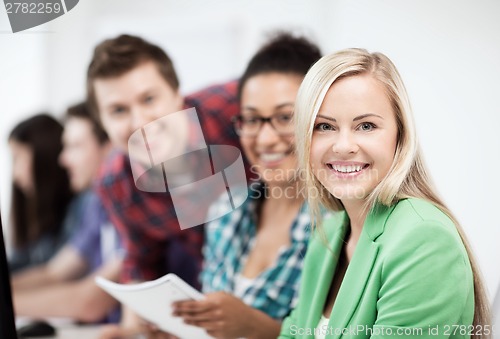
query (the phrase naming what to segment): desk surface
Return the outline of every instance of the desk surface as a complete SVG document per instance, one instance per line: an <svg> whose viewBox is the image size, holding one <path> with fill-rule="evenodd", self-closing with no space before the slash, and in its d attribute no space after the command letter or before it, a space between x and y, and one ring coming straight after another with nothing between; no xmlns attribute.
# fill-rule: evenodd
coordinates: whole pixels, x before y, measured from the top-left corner
<svg viewBox="0 0 500 339"><path fill-rule="evenodd" d="M78 325L74 323L74 321L68 318L47 318L46 321L56 328L57 334L56 336L38 337L40 339L56 339L97 339L100 333L102 325ZM35 320L29 317L16 317L16 327L18 328L31 322Z"/></svg>
<svg viewBox="0 0 500 339"><path fill-rule="evenodd" d="M100 332L101 326L82 326L76 327L58 328L57 336L54 338L63 339L97 339Z"/></svg>
<svg viewBox="0 0 500 339"><path fill-rule="evenodd" d="M77 326L73 326L69 325L67 326L63 326L57 327L57 335L48 337L38 337L38 339L97 339L99 335L101 329L101 325Z"/></svg>

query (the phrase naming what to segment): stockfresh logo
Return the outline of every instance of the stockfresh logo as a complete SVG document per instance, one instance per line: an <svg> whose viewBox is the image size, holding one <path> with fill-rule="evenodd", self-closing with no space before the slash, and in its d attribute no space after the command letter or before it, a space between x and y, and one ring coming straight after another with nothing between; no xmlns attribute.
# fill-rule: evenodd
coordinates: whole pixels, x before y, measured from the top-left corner
<svg viewBox="0 0 500 339"><path fill-rule="evenodd" d="M169 192L181 230L192 227L214 220L232 212L243 204L248 196L247 183L242 155L237 147L229 145L207 145L204 136L198 115L195 108L192 108L168 114L143 126L132 134L128 141L128 150L131 168L136 187L141 191L159 194Z"/></svg>
<svg viewBox="0 0 500 339"><path fill-rule="evenodd" d="M11 27L13 33L19 32L28 29L44 24L65 14L74 8L78 4L79 0L3 0Z"/></svg>

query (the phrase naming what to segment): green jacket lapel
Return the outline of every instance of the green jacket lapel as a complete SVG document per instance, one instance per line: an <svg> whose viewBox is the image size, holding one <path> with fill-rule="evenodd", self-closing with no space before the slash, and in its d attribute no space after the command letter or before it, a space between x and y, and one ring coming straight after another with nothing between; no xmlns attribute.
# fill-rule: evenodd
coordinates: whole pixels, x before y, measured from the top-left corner
<svg viewBox="0 0 500 339"><path fill-rule="evenodd" d="M354 254L346 272L345 276L338 293L330 318L329 326L340 329L349 329L350 321L358 305L365 290L365 287L369 279L379 251L379 245L374 240L383 233L385 227L385 223L393 208L377 205L368 215L364 224L363 229ZM341 337L335 333L327 338L336 338Z"/></svg>
<svg viewBox="0 0 500 339"><path fill-rule="evenodd" d="M351 319L360 301L371 273L371 271L376 260L379 248L378 244L371 241L364 231L358 241L355 253L349 265L343 280L332 311L330 318L329 326L340 329L348 328ZM338 338L339 336L335 335L327 338Z"/></svg>
<svg viewBox="0 0 500 339"><path fill-rule="evenodd" d="M322 246L311 246L308 248L314 252L309 254L311 258L314 258L314 262L309 263L312 267L308 275L315 280L304 282L312 290L306 291L310 298L312 307L304 315L305 324L310 328L314 328L318 323L320 319L338 261L339 256L343 246L346 233L348 229L348 221L346 213L337 211L333 217L323 222L324 235L326 239L322 239L322 234L315 230L314 241L320 243ZM325 240L329 246L326 245Z"/></svg>

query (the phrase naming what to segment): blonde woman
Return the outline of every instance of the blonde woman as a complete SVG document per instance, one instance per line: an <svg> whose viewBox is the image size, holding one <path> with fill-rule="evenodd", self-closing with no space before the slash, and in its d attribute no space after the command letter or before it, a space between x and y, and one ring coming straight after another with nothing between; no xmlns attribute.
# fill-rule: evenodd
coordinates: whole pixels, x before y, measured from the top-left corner
<svg viewBox="0 0 500 339"><path fill-rule="evenodd" d="M437 195L431 184L418 144L408 98L400 76L391 61L381 53L371 54L361 49L348 49L322 58L311 68L300 87L296 102L295 119L297 153L301 169L306 179L309 203L316 216L320 205L337 212L335 218L321 221L316 217L316 230L305 259L298 305L282 326L280 338L337 338L341 337L382 338L393 336L419 337L482 338L490 336L488 307L479 273L462 230L451 213Z"/></svg>

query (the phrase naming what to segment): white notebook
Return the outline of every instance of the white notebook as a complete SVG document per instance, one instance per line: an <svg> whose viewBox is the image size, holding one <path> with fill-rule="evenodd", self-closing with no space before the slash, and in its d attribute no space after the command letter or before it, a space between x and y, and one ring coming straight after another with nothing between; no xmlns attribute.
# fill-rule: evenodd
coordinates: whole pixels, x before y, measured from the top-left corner
<svg viewBox="0 0 500 339"><path fill-rule="evenodd" d="M195 338L200 339L208 339L212 338L204 329L183 323L182 318L172 316L172 310L171 306L173 302L186 299L199 300L204 299L203 295L181 279L177 275L170 273L156 280L135 284L119 284L100 277L95 278L96 284L123 304L127 306L141 317L146 320L154 324L164 331L175 335L181 338L191 339Z"/></svg>

